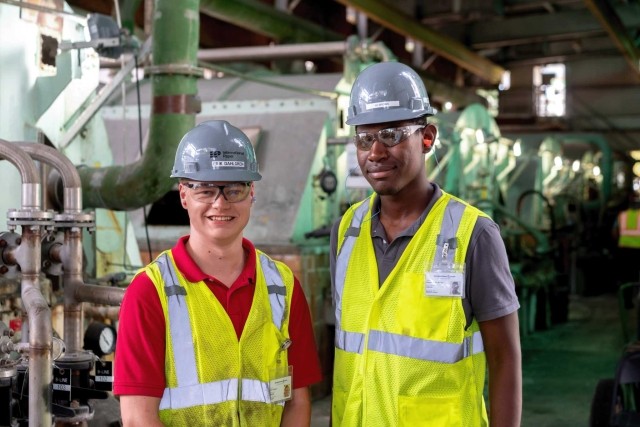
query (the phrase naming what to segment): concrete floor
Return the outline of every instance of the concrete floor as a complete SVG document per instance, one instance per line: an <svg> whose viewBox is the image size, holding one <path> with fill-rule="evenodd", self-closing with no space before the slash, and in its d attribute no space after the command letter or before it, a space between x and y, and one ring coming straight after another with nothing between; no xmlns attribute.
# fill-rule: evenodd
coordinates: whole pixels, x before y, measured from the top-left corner
<svg viewBox="0 0 640 427"><path fill-rule="evenodd" d="M552 327L545 331L539 331L522 338L523 368L523 414L522 427L588 427L591 401L598 379L613 377L617 361L622 350L623 342L617 302L614 294L591 297L571 297L569 321ZM118 425L119 408L114 398L106 401L95 401L97 418L90 426ZM314 400L311 427L329 427L330 397Z"/></svg>

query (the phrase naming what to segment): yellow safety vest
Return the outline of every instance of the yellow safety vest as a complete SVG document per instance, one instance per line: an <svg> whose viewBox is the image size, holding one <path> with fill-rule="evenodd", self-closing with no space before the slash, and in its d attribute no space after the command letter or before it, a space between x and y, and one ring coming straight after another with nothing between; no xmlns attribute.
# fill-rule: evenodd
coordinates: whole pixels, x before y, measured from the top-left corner
<svg viewBox="0 0 640 427"><path fill-rule="evenodd" d="M619 235L618 246L624 248L640 248L640 224L639 217L640 209L629 209L620 213L618 218L619 230Z"/></svg>
<svg viewBox="0 0 640 427"><path fill-rule="evenodd" d="M166 323L166 349L165 364L166 386L160 405L160 419L165 425L176 426L206 425L211 426L280 426L284 403L270 402L269 382L288 365L286 346L290 343L288 331L291 298L294 280L291 270L284 264L273 260L256 249L256 284L252 307L239 341L227 312L204 282L188 282L176 267L170 251L164 252L144 270L154 284L159 295Z"/></svg>
<svg viewBox="0 0 640 427"><path fill-rule="evenodd" d="M486 361L482 339L476 320L465 331L466 319L460 297L425 296L425 272L430 269L436 254L446 254L449 262L464 263L469 242L477 217L486 215L457 198L443 192L383 284L379 286L377 265L371 235L371 214L373 199L355 205L344 215L339 228L334 294L336 321L335 357L332 420L334 426L411 426L450 427L455 426L476 427L488 425L483 393L485 379Z"/></svg>

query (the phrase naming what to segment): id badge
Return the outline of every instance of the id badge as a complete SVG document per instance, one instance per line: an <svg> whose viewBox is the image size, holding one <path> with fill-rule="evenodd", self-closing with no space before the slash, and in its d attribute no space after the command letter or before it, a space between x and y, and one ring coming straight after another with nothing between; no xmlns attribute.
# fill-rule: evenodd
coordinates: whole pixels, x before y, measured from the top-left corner
<svg viewBox="0 0 640 427"><path fill-rule="evenodd" d="M278 403L287 401L292 399L293 388L292 381L292 374L293 366L287 366L279 370L280 372L273 372L272 378L269 382L269 387L270 399L272 403Z"/></svg>
<svg viewBox="0 0 640 427"><path fill-rule="evenodd" d="M425 296L442 297L450 297L465 298L465 264L441 264L439 265L434 265L431 270L425 272Z"/></svg>

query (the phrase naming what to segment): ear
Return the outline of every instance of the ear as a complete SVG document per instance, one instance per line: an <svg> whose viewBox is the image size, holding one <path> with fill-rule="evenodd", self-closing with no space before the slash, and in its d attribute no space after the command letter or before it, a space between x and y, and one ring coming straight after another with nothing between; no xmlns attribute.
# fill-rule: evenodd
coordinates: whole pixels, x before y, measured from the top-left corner
<svg viewBox="0 0 640 427"><path fill-rule="evenodd" d="M428 153L431 149L434 142L437 136L437 129L434 124L429 124L422 130L423 146L423 153Z"/></svg>
<svg viewBox="0 0 640 427"><path fill-rule="evenodd" d="M180 200L181 204L184 209L187 209L186 194L186 187L181 183L180 182L178 190L179 189Z"/></svg>

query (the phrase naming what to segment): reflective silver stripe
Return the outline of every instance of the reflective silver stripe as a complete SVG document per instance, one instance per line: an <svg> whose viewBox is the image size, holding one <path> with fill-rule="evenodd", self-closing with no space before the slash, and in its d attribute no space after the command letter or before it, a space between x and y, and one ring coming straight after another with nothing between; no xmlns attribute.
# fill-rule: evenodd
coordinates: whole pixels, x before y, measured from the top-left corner
<svg viewBox="0 0 640 427"><path fill-rule="evenodd" d="M349 332L336 328L335 333L335 347L344 351L349 352L355 353L362 354L364 346L364 342L365 338L364 334L355 332Z"/></svg>
<svg viewBox="0 0 640 427"><path fill-rule="evenodd" d="M215 382L191 385L185 387L165 388L163 396L161 400L159 409L181 409L190 407L222 403L228 401L235 401L238 397L238 379L234 378Z"/></svg>
<svg viewBox="0 0 640 427"><path fill-rule="evenodd" d="M335 314L335 321L336 331L341 329L342 297L346 278L347 268L356 239L353 235L346 234L336 260L336 265L333 295ZM364 201L355 211L351 222L349 230L355 228L359 229L365 216L369 209L369 205L368 201Z"/></svg>
<svg viewBox="0 0 640 427"><path fill-rule="evenodd" d="M437 238L438 246L441 247L443 243L448 242L453 239L454 241L458 230L461 219L465 209L465 205L452 198L449 201L446 206L439 234ZM458 246L456 241L454 244L450 245L448 252L447 260L450 262L454 259L457 246ZM436 254L434 263L438 262L442 259L440 257L441 251L439 250Z"/></svg>
<svg viewBox="0 0 640 427"><path fill-rule="evenodd" d="M197 367L195 359L195 353L193 344L190 318L185 299L186 292L171 292L172 295L167 297L168 310L170 330L170 334L175 364L178 388L182 388L193 385L198 383ZM156 261L159 267L162 279L166 287L180 287L173 264L165 252Z"/></svg>
<svg viewBox="0 0 640 427"><path fill-rule="evenodd" d="M261 265L267 286L272 315L272 321L278 329L281 329L285 313L285 305L286 289L281 275L274 262L267 256L263 254L259 255Z"/></svg>
<svg viewBox="0 0 640 427"><path fill-rule="evenodd" d="M484 352L484 347L482 337L480 332L475 332L472 339L472 354L477 354L483 352Z"/></svg>
<svg viewBox="0 0 640 427"><path fill-rule="evenodd" d="M269 387L268 383L253 379L242 379L242 387L241 392L243 401L261 402L266 403L271 403ZM278 405L284 406L284 401L275 403Z"/></svg>
<svg viewBox="0 0 640 427"><path fill-rule="evenodd" d="M480 352L476 346L483 349L482 339L479 332L474 333L473 337L466 337L462 343L458 344L436 341L427 340L374 330L370 330L368 341L368 349L374 351L428 361L447 363L455 363L469 356Z"/></svg>

